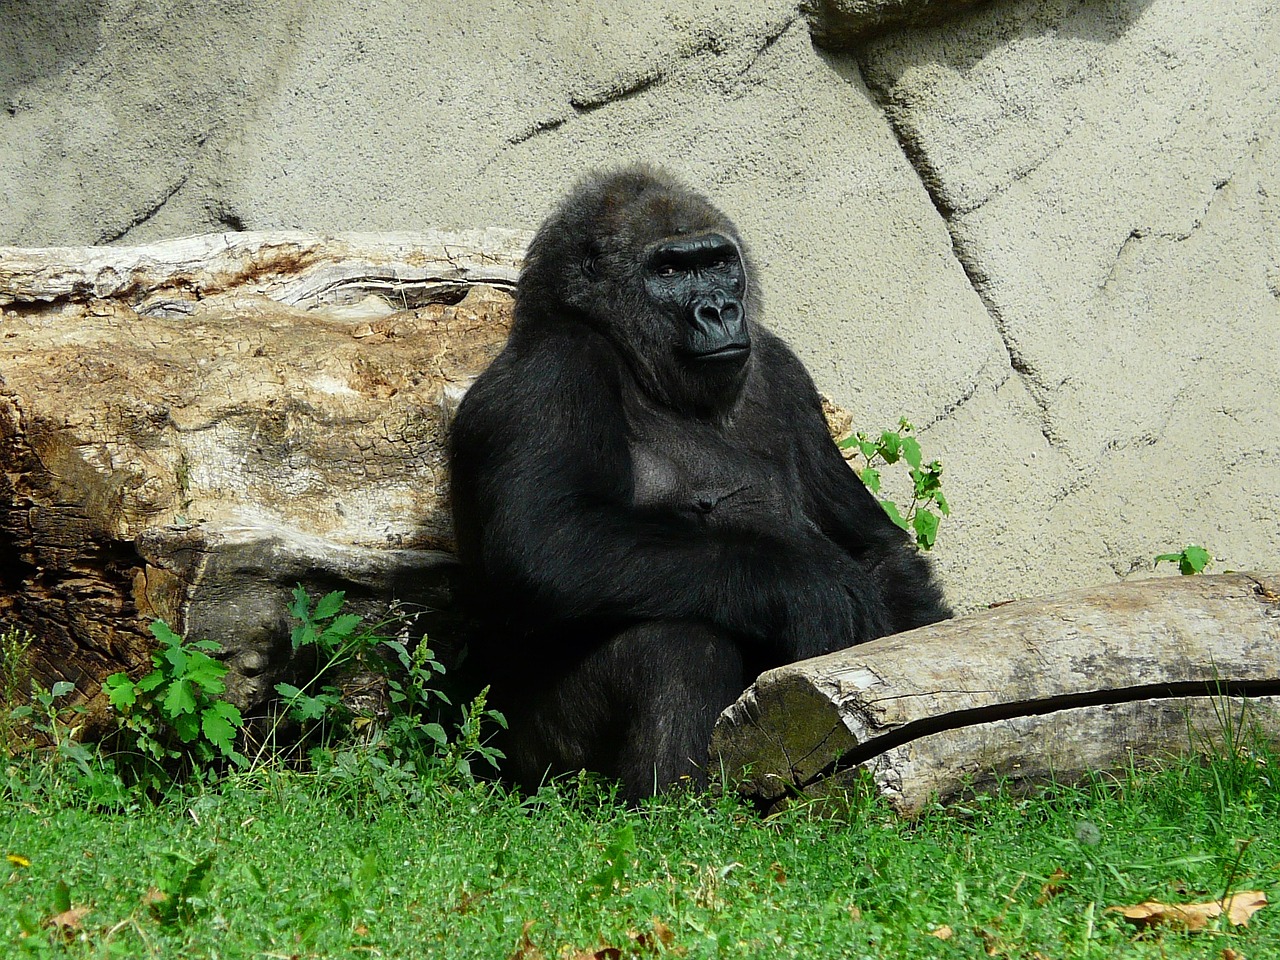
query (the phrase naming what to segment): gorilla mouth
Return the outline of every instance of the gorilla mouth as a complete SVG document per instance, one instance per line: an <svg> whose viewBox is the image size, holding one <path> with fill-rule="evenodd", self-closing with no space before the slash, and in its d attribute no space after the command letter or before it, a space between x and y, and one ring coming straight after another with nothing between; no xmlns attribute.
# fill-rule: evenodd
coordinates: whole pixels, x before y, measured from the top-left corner
<svg viewBox="0 0 1280 960"><path fill-rule="evenodd" d="M691 358L696 361L729 361L745 359L750 351L749 343L731 342L704 349L697 349L688 351Z"/></svg>

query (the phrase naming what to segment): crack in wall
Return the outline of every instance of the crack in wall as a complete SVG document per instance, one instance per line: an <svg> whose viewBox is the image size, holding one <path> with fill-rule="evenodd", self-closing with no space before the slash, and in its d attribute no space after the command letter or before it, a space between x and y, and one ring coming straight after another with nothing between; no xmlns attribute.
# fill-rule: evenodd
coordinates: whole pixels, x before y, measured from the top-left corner
<svg viewBox="0 0 1280 960"><path fill-rule="evenodd" d="M97 243L101 245L109 244L119 240L135 228L145 223L153 217L186 185L190 178L190 173L184 174L149 207L138 213L122 228L113 233L105 233L99 236Z"/></svg>
<svg viewBox="0 0 1280 960"><path fill-rule="evenodd" d="M563 126L570 120L636 97L667 82L675 71L675 66L707 53L722 55L726 49L724 39L711 33L692 38L678 49L671 62L652 68L629 82L621 82L616 78L594 92L571 95L568 100L569 111L538 120L526 129L506 138L503 149L520 145ZM766 29L744 66L733 74L734 78L741 78L750 72L760 60L799 20L799 14L792 14L777 25Z"/></svg>
<svg viewBox="0 0 1280 960"><path fill-rule="evenodd" d="M1195 217L1187 229L1178 231L1158 230L1148 226L1134 227L1121 243L1113 259L1112 264L1099 286L1098 290L1107 290L1117 277L1121 267L1130 254L1131 248L1148 240L1162 240L1174 243L1180 243L1189 239L1200 229L1224 191L1233 181L1235 175L1234 174L1215 181L1213 191L1200 213Z"/></svg>
<svg viewBox="0 0 1280 960"><path fill-rule="evenodd" d="M751 56L745 67L738 71L737 76L744 77L752 70L760 59L778 42L799 19L799 14L794 14L782 22L776 29L765 33L763 41L756 49Z"/></svg>
<svg viewBox="0 0 1280 960"><path fill-rule="evenodd" d="M870 98L878 107L903 155L920 180L932 205L946 227L950 238L952 255L960 266L991 320L1008 356L1009 366L1022 380L1038 412L1040 432L1051 446L1057 446L1062 439L1054 428L1049 408L1048 391L1042 377L1028 357L1022 352L1012 331L999 306L988 291L990 280L966 249L953 219L960 214L949 206L941 186L942 178L913 136L912 130L896 113L885 89L867 82L868 69L856 56L850 58L856 67ZM958 408L966 397L955 404Z"/></svg>

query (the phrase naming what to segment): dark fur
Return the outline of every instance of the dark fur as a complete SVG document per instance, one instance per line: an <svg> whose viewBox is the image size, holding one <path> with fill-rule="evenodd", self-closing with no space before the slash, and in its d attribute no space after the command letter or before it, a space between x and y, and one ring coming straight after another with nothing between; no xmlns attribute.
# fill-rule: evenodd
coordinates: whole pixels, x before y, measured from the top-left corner
<svg viewBox="0 0 1280 960"><path fill-rule="evenodd" d="M531 788L547 774L586 768L621 778L630 799L646 795L687 775L702 783L710 732L717 715L763 670L950 616L928 566L846 465L828 434L818 393L796 356L758 322L760 297L749 260L732 223L704 198L650 168L634 167L587 178L542 225L531 246L519 284L511 342L467 394L454 424L451 447L453 501L459 548L477 610L488 620L473 666L493 687L490 702L508 716L508 774ZM691 358L690 312L708 304L741 304L751 345L743 362ZM698 249L727 239L741 266L723 261L669 278L655 274L652 251Z"/></svg>

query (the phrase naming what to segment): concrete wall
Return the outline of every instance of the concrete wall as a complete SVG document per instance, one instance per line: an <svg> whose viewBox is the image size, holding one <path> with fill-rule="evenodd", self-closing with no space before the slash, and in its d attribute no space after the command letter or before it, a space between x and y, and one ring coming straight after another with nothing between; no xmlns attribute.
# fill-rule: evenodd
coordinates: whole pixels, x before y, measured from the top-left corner
<svg viewBox="0 0 1280 960"><path fill-rule="evenodd" d="M954 516L942 526L935 557L958 607L1144 573L1155 554L1198 540L1234 569L1280 567L1276 512L1280 476L1280 12L1265 0L1213 5L1183 0L1010 0L972 6L960 0L823 0L810 15L781 0L601 2L345 0L0 0L0 244L138 243L183 234L235 229L396 230L493 225L530 228L584 168L631 159L659 160L714 197L745 232L763 269L770 324L794 344L822 388L871 430L911 417L928 455L943 457Z"/></svg>

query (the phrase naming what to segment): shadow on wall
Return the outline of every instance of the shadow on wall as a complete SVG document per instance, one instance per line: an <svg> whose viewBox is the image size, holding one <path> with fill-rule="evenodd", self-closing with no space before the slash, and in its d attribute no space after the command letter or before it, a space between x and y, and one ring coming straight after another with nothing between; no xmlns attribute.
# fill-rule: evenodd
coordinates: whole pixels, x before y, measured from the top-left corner
<svg viewBox="0 0 1280 960"><path fill-rule="evenodd" d="M0 0L0 104L11 116L20 109L18 93L24 86L43 77L56 74L66 66L82 64L88 60L98 46L107 0Z"/></svg>
<svg viewBox="0 0 1280 960"><path fill-rule="evenodd" d="M1048 35L1071 37L1091 43L1108 44L1120 38L1143 14L1154 0L1013 0L984 5L971 10L961 11L945 25L932 27L941 43L922 45L914 49L928 51L957 70L962 72L979 62L994 50ZM866 45L859 44L845 49L860 50Z"/></svg>

